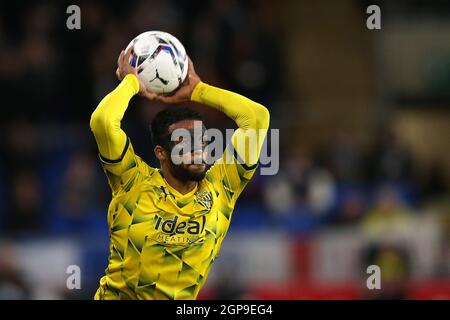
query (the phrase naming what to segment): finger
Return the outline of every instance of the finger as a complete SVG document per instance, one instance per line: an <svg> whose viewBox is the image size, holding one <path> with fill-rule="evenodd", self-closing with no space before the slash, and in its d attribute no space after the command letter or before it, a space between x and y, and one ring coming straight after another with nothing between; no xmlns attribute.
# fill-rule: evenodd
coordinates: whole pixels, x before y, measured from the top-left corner
<svg viewBox="0 0 450 320"><path fill-rule="evenodd" d="M188 70L189 70L194 73L195 73L195 71L194 66L192 61L188 56Z"/></svg>
<svg viewBox="0 0 450 320"><path fill-rule="evenodd" d="M125 60L128 64L129 63L131 54L133 50L133 46L130 46L127 50L124 56L124 62Z"/></svg>
<svg viewBox="0 0 450 320"><path fill-rule="evenodd" d="M190 78L189 72L186 76L186 77L182 83L181 84L179 89L178 87L177 92L180 91L180 88L185 87L185 86L189 84L189 76Z"/></svg>
<svg viewBox="0 0 450 320"><path fill-rule="evenodd" d="M122 50L119 56L117 61L117 65L120 65L123 58L124 52L124 50Z"/></svg>
<svg viewBox="0 0 450 320"><path fill-rule="evenodd" d="M166 103L172 103L176 102L175 98L173 97L159 95L155 95L154 99L161 102Z"/></svg>
<svg viewBox="0 0 450 320"><path fill-rule="evenodd" d="M156 94L148 90L145 90L144 94L146 98L150 99L151 100L156 100L154 99L158 96Z"/></svg>
<svg viewBox="0 0 450 320"><path fill-rule="evenodd" d="M146 87L145 88L145 93L149 95L149 96L156 97L157 95L157 93L156 93L150 89Z"/></svg>
<svg viewBox="0 0 450 320"><path fill-rule="evenodd" d="M120 77L120 71L118 67L116 70L116 75L119 80L121 80Z"/></svg>

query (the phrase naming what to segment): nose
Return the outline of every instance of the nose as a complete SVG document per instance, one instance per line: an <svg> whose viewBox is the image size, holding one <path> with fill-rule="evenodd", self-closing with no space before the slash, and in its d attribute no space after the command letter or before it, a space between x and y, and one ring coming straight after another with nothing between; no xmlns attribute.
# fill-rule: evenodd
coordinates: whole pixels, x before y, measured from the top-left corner
<svg viewBox="0 0 450 320"><path fill-rule="evenodd" d="M195 150L193 151L192 151L191 155L193 159L193 163L195 164L199 164L203 163L204 159L204 151L202 150Z"/></svg>

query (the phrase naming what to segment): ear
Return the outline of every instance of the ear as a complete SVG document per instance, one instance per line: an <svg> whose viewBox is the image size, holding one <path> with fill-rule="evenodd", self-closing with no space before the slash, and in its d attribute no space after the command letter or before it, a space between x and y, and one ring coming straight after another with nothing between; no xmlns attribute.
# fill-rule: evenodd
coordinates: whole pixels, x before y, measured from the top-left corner
<svg viewBox="0 0 450 320"><path fill-rule="evenodd" d="M156 158L160 161L166 160L166 153L164 149L161 146L157 145L154 149L154 151Z"/></svg>

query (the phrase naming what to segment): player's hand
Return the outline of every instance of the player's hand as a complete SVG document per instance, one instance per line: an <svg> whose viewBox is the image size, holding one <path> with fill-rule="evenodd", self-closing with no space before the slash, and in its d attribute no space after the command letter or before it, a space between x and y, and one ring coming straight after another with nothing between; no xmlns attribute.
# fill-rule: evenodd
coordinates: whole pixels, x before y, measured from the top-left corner
<svg viewBox="0 0 450 320"><path fill-rule="evenodd" d="M180 87L176 90L174 94L170 96L157 95L153 98L164 103L179 103L191 101L192 93L197 84L201 81L199 77L196 73L191 59L188 57L188 72L185 80Z"/></svg>
<svg viewBox="0 0 450 320"><path fill-rule="evenodd" d="M143 82L138 78L136 68L133 67L129 62L131 54L133 48L131 46L126 52L122 50L117 61L118 67L116 71L116 75L121 82L125 76L129 74L134 74L137 78L139 82L139 95L152 100L156 97L156 94L148 90L145 86Z"/></svg>

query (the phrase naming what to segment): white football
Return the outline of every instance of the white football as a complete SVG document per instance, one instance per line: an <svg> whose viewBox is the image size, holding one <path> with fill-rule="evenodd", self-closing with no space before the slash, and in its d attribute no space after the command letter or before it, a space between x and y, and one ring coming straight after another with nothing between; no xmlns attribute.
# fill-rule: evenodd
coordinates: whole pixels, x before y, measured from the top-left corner
<svg viewBox="0 0 450 320"><path fill-rule="evenodd" d="M137 69L138 76L145 84L146 88L156 93L169 94L176 90L182 83L186 77L188 69L188 57L184 47L180 41L175 37L168 33L160 31L149 31L141 34L134 38L127 47L134 46L130 58L130 64Z"/></svg>

